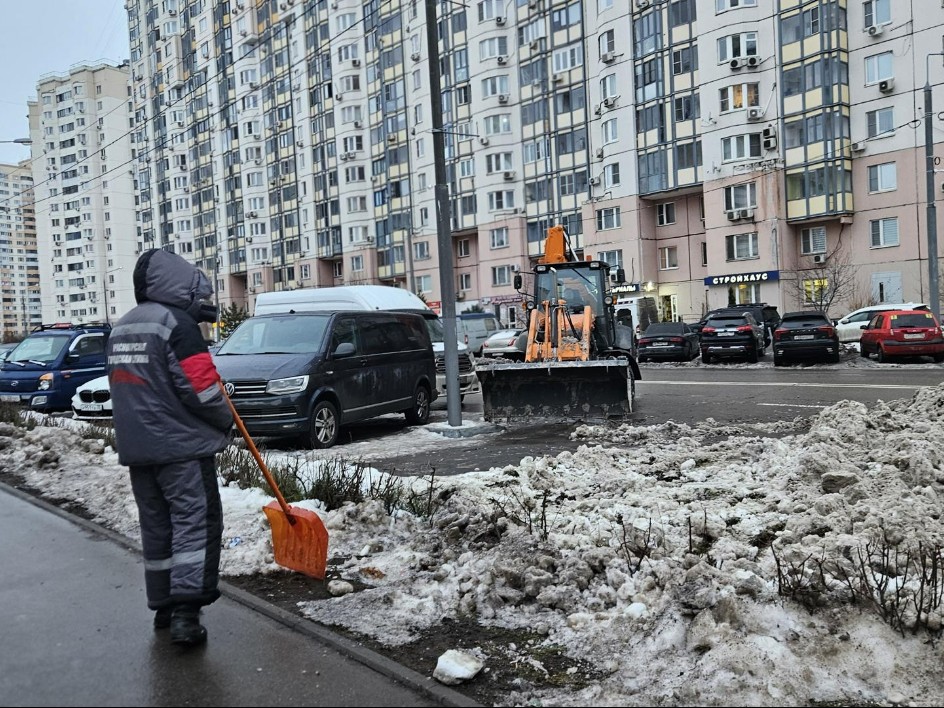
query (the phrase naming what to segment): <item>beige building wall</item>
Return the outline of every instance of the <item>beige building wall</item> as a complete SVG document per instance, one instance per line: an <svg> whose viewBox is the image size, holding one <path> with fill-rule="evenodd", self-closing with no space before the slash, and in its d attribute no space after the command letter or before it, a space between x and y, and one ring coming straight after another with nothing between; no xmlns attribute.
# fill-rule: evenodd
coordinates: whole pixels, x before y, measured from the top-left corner
<svg viewBox="0 0 944 708"><path fill-rule="evenodd" d="M35 327L41 324L40 287L33 199L33 182L29 160L14 164L0 164L0 304L0 341L17 341L24 337Z"/></svg>

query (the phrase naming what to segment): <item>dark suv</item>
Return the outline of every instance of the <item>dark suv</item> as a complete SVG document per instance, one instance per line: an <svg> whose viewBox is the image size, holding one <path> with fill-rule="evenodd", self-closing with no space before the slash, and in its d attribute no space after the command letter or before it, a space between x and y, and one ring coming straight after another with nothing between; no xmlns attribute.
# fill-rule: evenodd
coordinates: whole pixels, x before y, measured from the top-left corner
<svg viewBox="0 0 944 708"><path fill-rule="evenodd" d="M743 357L753 364L765 353L763 328L750 312L727 309L708 317L702 330L700 344L702 361L706 364L712 363L716 357Z"/></svg>
<svg viewBox="0 0 944 708"><path fill-rule="evenodd" d="M40 325L12 350L0 366L0 402L22 404L35 411L46 412L70 409L72 398L79 386L106 373L105 346L112 327L106 323L85 324L57 323Z"/></svg>
<svg viewBox="0 0 944 708"><path fill-rule="evenodd" d="M747 311L751 313L756 321L762 325L764 329L764 341L765 347L769 347L773 339L773 333L777 328L781 322L781 318L776 307L763 303L751 303L731 306L730 305L729 310Z"/></svg>

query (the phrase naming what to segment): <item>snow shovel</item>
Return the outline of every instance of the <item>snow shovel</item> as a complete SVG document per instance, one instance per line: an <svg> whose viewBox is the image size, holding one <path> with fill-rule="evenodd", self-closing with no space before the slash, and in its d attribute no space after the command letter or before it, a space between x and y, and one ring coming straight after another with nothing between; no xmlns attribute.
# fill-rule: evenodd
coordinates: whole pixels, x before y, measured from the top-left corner
<svg viewBox="0 0 944 708"><path fill-rule="evenodd" d="M235 423L270 487L274 491L277 501L273 501L263 507L272 531L275 563L318 579L325 579L326 572L328 533L320 517L310 510L292 507L288 505L225 390L222 381L217 381L220 389L231 410Z"/></svg>

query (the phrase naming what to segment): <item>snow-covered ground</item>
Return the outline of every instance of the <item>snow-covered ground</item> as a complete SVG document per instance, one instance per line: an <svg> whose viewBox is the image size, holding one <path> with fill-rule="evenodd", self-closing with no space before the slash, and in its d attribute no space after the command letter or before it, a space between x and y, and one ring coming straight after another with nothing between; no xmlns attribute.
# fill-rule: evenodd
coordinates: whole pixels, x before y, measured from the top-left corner
<svg viewBox="0 0 944 708"><path fill-rule="evenodd" d="M604 676L586 688L533 691L523 684L506 705L807 705L811 703L944 705L944 653L940 644L942 572L921 584L905 566L905 554L940 561L944 535L944 386L921 389L912 399L870 406L847 401L826 409L800 426L721 426L710 420L693 427L672 423L643 427L578 427L574 434L585 443L576 451L436 481L438 507L430 519L384 511L380 502L367 502L324 513L316 500L297 504L320 512L330 533L330 556L348 557L341 575L367 583L368 589L301 607L312 620L353 630L395 646L447 617L474 616L482 623L536 632L540 642L510 647L500 656L482 656L486 667L518 661L540 666L534 650L541 644L557 646ZM126 474L112 451L65 428L38 427L29 433L0 423L6 467L49 496L80 502L104 525L136 539L137 517ZM261 507L271 499L259 491L224 487L224 576L274 571L270 535ZM474 439L448 439L424 429L409 429L382 442L384 446L476 444ZM898 598L885 609L899 608L904 631L895 631L870 601L882 589ZM813 610L777 591L807 599ZM413 488L425 491L429 480L415 479ZM358 451L345 446L344 457L352 460ZM845 366L876 365L856 358Z"/></svg>

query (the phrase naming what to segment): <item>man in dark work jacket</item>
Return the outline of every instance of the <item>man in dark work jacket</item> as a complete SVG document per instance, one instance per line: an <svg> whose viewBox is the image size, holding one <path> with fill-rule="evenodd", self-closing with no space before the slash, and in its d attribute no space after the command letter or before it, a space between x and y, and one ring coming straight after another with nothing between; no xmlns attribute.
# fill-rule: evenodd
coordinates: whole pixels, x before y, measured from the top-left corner
<svg viewBox="0 0 944 708"><path fill-rule="evenodd" d="M200 609L219 598L218 581L223 522L214 455L226 446L233 418L218 385L219 377L197 322L216 320L216 309L206 303L214 291L206 275L178 255L155 249L143 253L136 264L133 277L137 306L121 318L110 334L107 351L114 426L119 462L130 469L131 484L139 512L148 607L155 611L154 626L158 629L170 627L171 642L189 647L206 641L206 630L199 622Z"/></svg>

